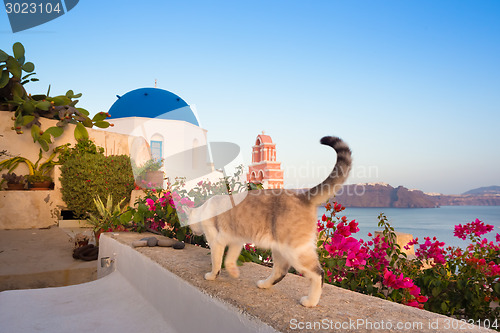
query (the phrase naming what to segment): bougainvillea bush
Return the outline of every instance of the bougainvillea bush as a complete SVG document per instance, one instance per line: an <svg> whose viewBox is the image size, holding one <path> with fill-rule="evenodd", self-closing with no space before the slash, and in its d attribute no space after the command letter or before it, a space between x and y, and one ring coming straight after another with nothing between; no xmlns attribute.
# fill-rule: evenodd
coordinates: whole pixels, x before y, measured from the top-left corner
<svg viewBox="0 0 500 333"><path fill-rule="evenodd" d="M347 216L336 216L345 209L342 205L335 203L325 205L327 212L318 223L319 238L318 243L319 260L325 271L325 282L351 290L416 307L423 308L423 304L427 301L427 297L422 295L420 289L409 276L405 275L401 267L406 259L406 255L401 250L396 241L396 236L394 231L383 214L379 216L379 225L383 230L382 234L374 236L368 233L370 240L356 239L352 235L359 232L358 223L354 220L348 221Z"/></svg>
<svg viewBox="0 0 500 333"><path fill-rule="evenodd" d="M145 196L138 199L135 204L135 208L133 211L133 225L135 230L139 232L147 231L158 232L168 237L176 238L181 241L185 241L186 237L190 238L191 233L187 227L181 225L179 217L180 214L185 214L181 206L193 207L193 201L187 198L182 198L176 190L170 189L160 189L144 189Z"/></svg>
<svg viewBox="0 0 500 333"><path fill-rule="evenodd" d="M345 208L337 203L326 203L327 212L318 223L319 238L318 247L320 261L325 271L325 282L348 289L454 317L473 323L482 323L496 329L500 328L498 303L500 296L500 234L496 234L496 242L488 241L483 235L491 231L495 228L478 220L462 225L455 226L455 236L464 239L469 239L471 243L465 250L457 247L447 247L435 237L426 237L421 244L416 238L404 247L408 250L411 245L415 246L415 258L408 258L397 243L394 231L383 214L379 216L379 227L383 230L381 235L374 236L369 233L370 240L357 239L351 236L359 231L358 225L355 220L349 221L346 216L338 216Z"/></svg>
<svg viewBox="0 0 500 333"><path fill-rule="evenodd" d="M482 238L483 235L492 231L494 227L477 219L464 225L460 224L455 226L454 236L464 240L468 238L470 243L465 250L458 247L449 247L445 248L445 244L435 239L425 238L425 242L420 245L418 239L413 240L409 245L419 245L415 252L417 258L411 261L408 270L414 277L422 292L429 296L429 301L425 304L425 309L439 313L469 320L489 320L493 328L499 328L500 307L497 306L500 298L500 236L497 232L495 242Z"/></svg>

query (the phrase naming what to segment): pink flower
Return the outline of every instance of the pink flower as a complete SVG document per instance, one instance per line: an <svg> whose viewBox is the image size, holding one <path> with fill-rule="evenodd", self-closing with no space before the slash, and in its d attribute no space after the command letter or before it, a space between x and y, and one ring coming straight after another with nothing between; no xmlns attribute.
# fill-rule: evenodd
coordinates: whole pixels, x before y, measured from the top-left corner
<svg viewBox="0 0 500 333"><path fill-rule="evenodd" d="M418 295L420 296L417 296L417 301L421 303L424 303L428 301L428 297L422 295Z"/></svg>
<svg viewBox="0 0 500 333"><path fill-rule="evenodd" d="M183 198L180 200L180 204L185 205L189 207L194 207L194 202L192 201L188 198Z"/></svg>
<svg viewBox="0 0 500 333"><path fill-rule="evenodd" d="M151 211L154 211L155 209L155 203L151 198L147 198L149 199L146 199L146 203L149 207L150 212Z"/></svg>
<svg viewBox="0 0 500 333"><path fill-rule="evenodd" d="M496 236L496 242L500 243L500 234L497 233Z"/></svg>
<svg viewBox="0 0 500 333"><path fill-rule="evenodd" d="M455 226L454 234L455 236L464 240L470 235L478 237L491 231L495 228L491 225L485 224L477 218L475 221L468 223L463 226L460 224Z"/></svg>
<svg viewBox="0 0 500 333"><path fill-rule="evenodd" d="M345 207L343 207L340 203L339 205L336 201L334 204L334 210L335 212L339 212L345 209Z"/></svg>
<svg viewBox="0 0 500 333"><path fill-rule="evenodd" d="M350 232L352 233L356 233L359 232L360 229L358 227L358 223L353 220L349 223Z"/></svg>
<svg viewBox="0 0 500 333"><path fill-rule="evenodd" d="M421 291L419 287L415 285L413 285L413 286L409 288L410 294L413 296L417 297L420 293L420 291Z"/></svg>
<svg viewBox="0 0 500 333"><path fill-rule="evenodd" d="M445 244L444 242L440 242L436 240L435 242L430 242L430 237L425 237L426 243L419 245L419 249L417 249L415 253L417 257L425 259L433 259L435 263L442 264L447 263L444 256L446 252L443 248Z"/></svg>

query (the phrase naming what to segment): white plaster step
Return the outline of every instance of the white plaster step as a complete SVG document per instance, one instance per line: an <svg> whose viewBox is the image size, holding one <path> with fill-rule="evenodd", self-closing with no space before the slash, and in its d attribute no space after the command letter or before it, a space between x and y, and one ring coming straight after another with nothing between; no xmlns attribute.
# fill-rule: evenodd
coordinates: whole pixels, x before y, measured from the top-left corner
<svg viewBox="0 0 500 333"><path fill-rule="evenodd" d="M64 287L24 290L5 291L0 293L0 332L13 333L45 332L49 333L84 332L106 333L141 332L152 332L165 333L176 332L157 310L117 271L98 280L78 285Z"/></svg>

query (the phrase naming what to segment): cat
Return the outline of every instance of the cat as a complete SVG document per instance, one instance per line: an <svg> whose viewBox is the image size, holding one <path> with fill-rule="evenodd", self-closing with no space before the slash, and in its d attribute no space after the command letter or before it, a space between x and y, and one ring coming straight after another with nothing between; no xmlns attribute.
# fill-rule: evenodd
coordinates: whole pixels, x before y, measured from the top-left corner
<svg viewBox="0 0 500 333"><path fill-rule="evenodd" d="M212 270L204 275L206 280L214 280L220 272L225 248L228 246L225 262L226 269L230 276L239 278L238 260L243 244L252 243L259 248L272 250L273 269L268 278L257 282L258 288L269 288L283 279L291 266L297 271L310 280L310 290L308 295L301 298L300 303L307 308L317 306L321 296L324 277L324 271L319 264L316 245L317 239L317 206L323 203L340 189L348 176L352 164L351 151L347 144L338 137L323 137L319 143L333 147L337 154L337 161L328 178L318 185L304 192L298 192L286 190L254 190L243 193L234 194L231 199L234 207L219 214L221 205L227 205L228 196L216 196L211 198L198 208L192 208L187 211L189 220L198 222L189 225L193 232L199 235L204 233L211 250ZM236 206L233 202L240 202Z"/></svg>

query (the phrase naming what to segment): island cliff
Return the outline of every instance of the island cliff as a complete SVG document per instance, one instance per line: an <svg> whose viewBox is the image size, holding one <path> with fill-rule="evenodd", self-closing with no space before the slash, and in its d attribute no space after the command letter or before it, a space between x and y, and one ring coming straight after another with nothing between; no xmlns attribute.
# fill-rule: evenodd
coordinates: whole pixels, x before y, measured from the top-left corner
<svg viewBox="0 0 500 333"><path fill-rule="evenodd" d="M463 206L467 205L490 206L500 205L500 187L491 187L476 189L472 190L460 195L428 194L418 190L410 189L400 186L396 188L384 183L369 183L367 184L359 184L345 185L333 200L338 202L347 207L383 207L406 208L430 208L442 206Z"/></svg>

